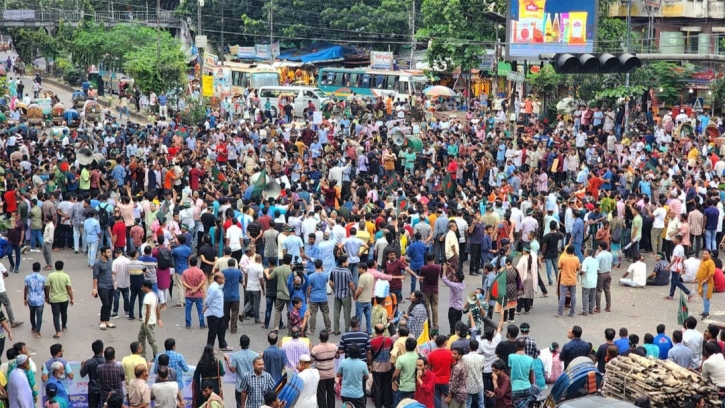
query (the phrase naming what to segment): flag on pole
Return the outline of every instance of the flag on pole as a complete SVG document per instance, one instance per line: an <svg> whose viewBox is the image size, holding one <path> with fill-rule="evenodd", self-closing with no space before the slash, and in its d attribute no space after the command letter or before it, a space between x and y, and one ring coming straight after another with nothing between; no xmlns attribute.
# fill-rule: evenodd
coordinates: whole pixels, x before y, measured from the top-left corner
<svg viewBox="0 0 725 408"><path fill-rule="evenodd" d="M687 300L683 292L680 291L680 297L677 316L679 325L683 325L685 321L689 315L689 309L687 304Z"/></svg>
<svg viewBox="0 0 725 408"><path fill-rule="evenodd" d="M254 187L251 193L251 197L261 197L263 192L265 191L266 185L266 170L263 169L260 173L254 185Z"/></svg>
<svg viewBox="0 0 725 408"><path fill-rule="evenodd" d="M504 305L506 293L506 270L498 273L494 280L489 289L490 293L490 300L494 300L502 306Z"/></svg>
<svg viewBox="0 0 725 408"><path fill-rule="evenodd" d="M428 326L428 320L426 320L423 325L423 330L421 334L419 336L417 340L417 344L418 346L422 346L426 344L426 343L430 341L430 334Z"/></svg>

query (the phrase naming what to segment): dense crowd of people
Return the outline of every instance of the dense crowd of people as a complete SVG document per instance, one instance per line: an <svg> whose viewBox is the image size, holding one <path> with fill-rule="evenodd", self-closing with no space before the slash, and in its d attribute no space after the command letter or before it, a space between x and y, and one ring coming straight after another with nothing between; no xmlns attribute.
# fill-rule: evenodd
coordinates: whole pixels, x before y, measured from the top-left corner
<svg viewBox="0 0 725 408"><path fill-rule="evenodd" d="M22 252L41 252L45 265L35 261L23 284L33 336L41 338L44 303L51 305L55 339L64 337L75 293L63 261L53 259L61 251L84 255L92 276L92 296L101 302L99 330L113 330L119 317L139 321L138 339L118 365L115 349L98 340L92 344L93 357L83 363L80 375L89 377L88 402L93 408L123 404L122 383L130 406L183 404L184 373L190 369L170 337L160 351L155 332L170 308L184 308L184 327L206 329L208 339L192 376L193 407L220 407L233 402L241 408L283 407L273 390L287 368L304 383L296 407L334 407L336 399L363 408L369 395L377 408L389 408L408 398L432 407L526 407L577 357L591 356L603 372L607 360L628 352L670 359L711 379L719 387L725 387L725 362L715 325L699 337L694 316L668 338L663 324L642 339L622 328L619 341L607 328L604 345L596 348L581 339L585 320L575 321L561 350L557 342L539 351L528 323L512 324L533 311L537 291L544 298L555 284L558 307L555 316L584 316L613 311L611 280L630 287L669 286L665 299L673 299L678 287L689 300L698 293L704 299L703 318L709 317L712 293L725 290L719 249L723 244L725 150L708 139L706 127L723 123L704 114L690 118L663 112L657 123L646 115L646 131L625 130L623 108L581 107L550 122L539 116L540 104L533 97L467 101L464 112L414 119L409 114L416 109L449 103L446 98L404 101L387 98L342 102L319 123L311 124L312 110L292 124L260 114L266 104L251 89L230 105L212 107L204 124L181 123L179 114L162 112L149 126L106 120L54 136L28 126L16 126L0 134L3 167L0 189L9 273L21 273ZM10 408L33 406L37 399L36 368L23 343L15 343L6 353L5 384ZM61 408L69 405L64 378L73 378L60 344L54 344L42 371L46 395ZM2 284L0 322L9 340L20 323ZM234 352L235 333L254 328L267 329L269 346L263 350L240 332L239 351L219 359L214 351ZM236 375L235 396L225 396L221 384L227 369ZM439 293L448 287L447 319L440 316ZM679 134L679 123L692 123L692 134ZM651 272L644 261L649 255L657 262ZM470 294L464 289L471 280L477 289ZM152 361L156 381L148 383Z"/></svg>

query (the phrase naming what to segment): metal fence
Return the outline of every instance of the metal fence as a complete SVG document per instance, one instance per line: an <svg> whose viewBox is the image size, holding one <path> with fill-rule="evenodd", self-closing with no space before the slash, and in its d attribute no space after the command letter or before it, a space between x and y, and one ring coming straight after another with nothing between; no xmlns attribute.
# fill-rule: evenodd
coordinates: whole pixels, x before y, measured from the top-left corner
<svg viewBox="0 0 725 408"><path fill-rule="evenodd" d="M125 22L157 23L174 24L178 24L181 20L170 11L162 11L161 13L141 11L125 11L103 12L85 13L77 11L55 10L5 10L2 14L0 21L35 21L50 22L65 21L74 22L83 19L87 19L98 22L110 23Z"/></svg>

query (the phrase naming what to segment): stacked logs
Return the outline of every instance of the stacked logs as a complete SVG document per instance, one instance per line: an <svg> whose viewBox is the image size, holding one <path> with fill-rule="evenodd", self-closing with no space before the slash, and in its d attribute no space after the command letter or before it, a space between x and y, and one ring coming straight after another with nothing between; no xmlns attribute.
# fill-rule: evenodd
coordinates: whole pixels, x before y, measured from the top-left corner
<svg viewBox="0 0 725 408"><path fill-rule="evenodd" d="M640 397L649 397L652 407L664 408L681 407L692 395L699 394L705 397L707 407L721 407L716 386L698 374L683 368L671 361L646 358L633 354L627 356L619 356L606 364L606 370L602 392L603 395L622 400L633 402Z"/></svg>

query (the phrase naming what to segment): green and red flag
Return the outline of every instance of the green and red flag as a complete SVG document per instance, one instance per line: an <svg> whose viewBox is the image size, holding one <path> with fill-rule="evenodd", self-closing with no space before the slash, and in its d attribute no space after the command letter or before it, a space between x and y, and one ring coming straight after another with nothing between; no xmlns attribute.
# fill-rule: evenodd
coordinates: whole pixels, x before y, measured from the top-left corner
<svg viewBox="0 0 725 408"><path fill-rule="evenodd" d="M456 188L456 184L455 180L452 179L451 175L448 173L443 177L442 182L442 189L444 193L448 196L452 196L455 194Z"/></svg>
<svg viewBox="0 0 725 408"><path fill-rule="evenodd" d="M506 270L502 270L504 271L498 273L494 280L489 289L490 296L489 297L490 300L494 300L502 306L504 305L506 293Z"/></svg>
<svg viewBox="0 0 725 408"><path fill-rule="evenodd" d="M680 293L680 297L678 309L678 324L682 326L689 315L689 309L687 303L687 298L681 290Z"/></svg>

